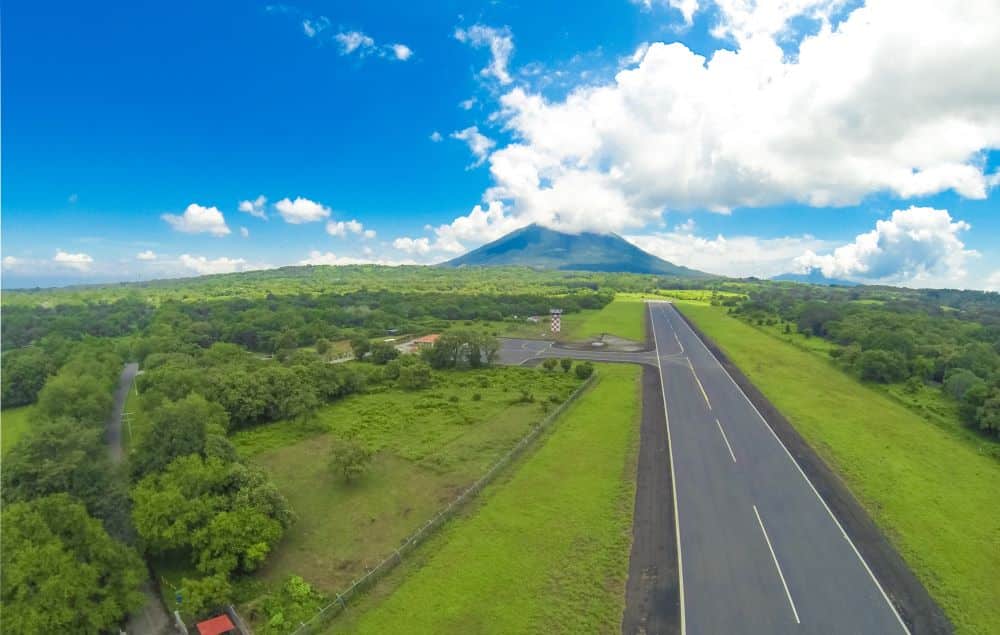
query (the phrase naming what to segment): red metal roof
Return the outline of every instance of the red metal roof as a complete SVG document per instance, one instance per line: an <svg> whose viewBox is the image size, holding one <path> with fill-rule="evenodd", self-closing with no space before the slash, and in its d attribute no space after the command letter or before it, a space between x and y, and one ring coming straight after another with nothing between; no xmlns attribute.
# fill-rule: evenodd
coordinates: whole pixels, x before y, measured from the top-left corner
<svg viewBox="0 0 1000 635"><path fill-rule="evenodd" d="M222 615L200 622L196 625L200 635L221 635L229 632L235 629L235 627L230 619L227 615Z"/></svg>
<svg viewBox="0 0 1000 635"><path fill-rule="evenodd" d="M439 338L441 334L431 334L415 339L414 342L419 343L429 343L434 344Z"/></svg>

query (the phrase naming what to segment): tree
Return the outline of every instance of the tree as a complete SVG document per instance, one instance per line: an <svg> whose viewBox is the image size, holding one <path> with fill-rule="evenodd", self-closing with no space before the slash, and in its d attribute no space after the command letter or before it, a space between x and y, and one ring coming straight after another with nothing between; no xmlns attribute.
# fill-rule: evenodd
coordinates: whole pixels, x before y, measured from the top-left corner
<svg viewBox="0 0 1000 635"><path fill-rule="evenodd" d="M106 632L116 627L127 613L142 606L144 599L138 588L145 576L143 563L134 550L112 539L98 521L89 516L82 505L66 494L57 494L27 502L20 502L6 506L2 513L3 539L0 549L2 553L2 597L4 630L14 633Z"/></svg>
<svg viewBox="0 0 1000 635"><path fill-rule="evenodd" d="M36 347L7 351L2 358L2 402L5 408L23 405L35 402L48 377L56 371L54 362L42 348Z"/></svg>
<svg viewBox="0 0 1000 635"><path fill-rule="evenodd" d="M449 368L475 368L492 365L495 361L499 350L499 341L494 337L473 331L456 330L441 335L432 347L424 350L422 354L431 366L436 369Z"/></svg>
<svg viewBox="0 0 1000 635"><path fill-rule="evenodd" d="M78 375L74 373L61 372L48 380L39 394L39 409L47 418L69 417L86 425L97 427L103 426L112 408L113 400L107 386L99 378L89 375Z"/></svg>
<svg viewBox="0 0 1000 635"><path fill-rule="evenodd" d="M1000 386L994 386L984 400L981 406L978 407L976 416L979 428L985 432L989 432L995 435L1000 435Z"/></svg>
<svg viewBox="0 0 1000 635"><path fill-rule="evenodd" d="M890 383L902 380L906 373L905 359L898 353L879 349L862 351L854 364L862 380L884 383Z"/></svg>
<svg viewBox="0 0 1000 635"><path fill-rule="evenodd" d="M353 354L356 359L362 360L371 349L370 341L366 338L362 337L356 337L351 339L350 343Z"/></svg>
<svg viewBox="0 0 1000 635"><path fill-rule="evenodd" d="M136 529L153 553L162 553L172 550L189 550L198 570L209 574L253 571L259 565L293 519L284 499L260 471L238 463L228 463L216 457L204 458L195 454L175 459L163 472L147 475L133 489L133 519Z"/></svg>
<svg viewBox="0 0 1000 635"><path fill-rule="evenodd" d="M594 365L590 362L584 362L577 365L575 371L576 376L581 380L589 378L593 374L594 370Z"/></svg>
<svg viewBox="0 0 1000 635"><path fill-rule="evenodd" d="M331 346L330 341L324 338L321 338L316 341L315 346L316 351L319 355L324 356L330 352Z"/></svg>
<svg viewBox="0 0 1000 635"><path fill-rule="evenodd" d="M368 468L372 460L372 453L356 441L343 439L345 440L335 440L330 452L330 467L334 472L342 475L345 481L349 483L353 479L362 475Z"/></svg>
<svg viewBox="0 0 1000 635"><path fill-rule="evenodd" d="M399 367L398 384L401 388L412 390L420 389L430 385L432 377L430 366L423 362L419 361L415 363L407 365L403 365Z"/></svg>
<svg viewBox="0 0 1000 635"><path fill-rule="evenodd" d="M218 436L227 443L224 436L228 423L228 415L220 404L207 401L201 394L193 393L176 402L168 401L156 408L149 414L150 428L133 452L130 461L133 475L138 479L151 472L162 470L175 459L190 454L204 454L209 435Z"/></svg>
<svg viewBox="0 0 1000 635"><path fill-rule="evenodd" d="M555 358L547 358L542 362L542 366L548 371L552 371L559 365L559 361Z"/></svg>
<svg viewBox="0 0 1000 635"><path fill-rule="evenodd" d="M564 373L568 373L573 365L573 360L569 358L562 358L559 363Z"/></svg>
<svg viewBox="0 0 1000 635"><path fill-rule="evenodd" d="M385 342L378 342L371 346L371 359L373 363L381 365L385 364L392 360L396 359L400 354L398 350L391 343Z"/></svg>
<svg viewBox="0 0 1000 635"><path fill-rule="evenodd" d="M214 610L233 601L233 589L228 577L224 574L215 574L196 579L183 578L181 584L181 595L183 602L182 607L186 613L200 617L205 617Z"/></svg>

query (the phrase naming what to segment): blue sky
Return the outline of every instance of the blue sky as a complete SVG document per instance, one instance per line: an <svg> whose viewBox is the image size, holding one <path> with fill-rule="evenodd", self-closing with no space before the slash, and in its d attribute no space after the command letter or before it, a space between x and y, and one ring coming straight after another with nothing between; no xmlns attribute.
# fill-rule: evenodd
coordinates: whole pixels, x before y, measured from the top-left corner
<svg viewBox="0 0 1000 635"><path fill-rule="evenodd" d="M563 3L128 3L115 6L60 2L15 2L5 5L3 28L2 240L5 288L173 276L310 262L438 262L532 221L571 231L614 231L675 262L730 275L766 275L818 267L835 276L914 285L1000 287L997 200L1000 94L981 85L1000 59L997 30L980 32L947 64L967 69L958 74L928 57L899 60L890 46L907 39L891 9L832 0L799 0L783 13L748 9L738 0L612 1L570 7ZM926 20L947 37L941 16L959 26L992 20L944 2L907 14L916 34ZM857 73L830 73L827 61L870 45L870 55L856 54ZM239 211L240 202L266 197L256 216ZM909 75L881 63L887 59L911 62ZM868 32L847 27L869 9Z"/></svg>

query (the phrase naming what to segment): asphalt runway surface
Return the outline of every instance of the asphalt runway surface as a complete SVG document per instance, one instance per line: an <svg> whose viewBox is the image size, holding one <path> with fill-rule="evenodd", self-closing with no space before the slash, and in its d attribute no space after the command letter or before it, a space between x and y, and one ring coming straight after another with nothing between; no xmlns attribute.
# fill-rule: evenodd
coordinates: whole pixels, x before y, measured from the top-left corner
<svg viewBox="0 0 1000 635"><path fill-rule="evenodd" d="M503 339L499 361L509 364L533 363L550 356L647 365L643 380L643 416L630 569L622 627L623 633L907 633L908 628L857 548L780 439L722 365L669 302L651 302L647 317L655 351L632 353L567 349L546 341ZM895 553L894 560L875 554L908 604L933 604L922 588L904 588L916 581ZM876 542L891 550L869 520L859 533L857 518L849 518L852 532L861 534L867 550ZM837 510L864 514L853 498L846 507L838 499ZM931 619L923 619L931 628L913 628L913 632L940 632ZM819 486L830 494L831 473Z"/></svg>
<svg viewBox="0 0 1000 635"><path fill-rule="evenodd" d="M682 633L906 633L906 627L866 564L833 515L766 422L713 355L668 302L651 303L649 307L659 363L670 448L679 559Z"/></svg>

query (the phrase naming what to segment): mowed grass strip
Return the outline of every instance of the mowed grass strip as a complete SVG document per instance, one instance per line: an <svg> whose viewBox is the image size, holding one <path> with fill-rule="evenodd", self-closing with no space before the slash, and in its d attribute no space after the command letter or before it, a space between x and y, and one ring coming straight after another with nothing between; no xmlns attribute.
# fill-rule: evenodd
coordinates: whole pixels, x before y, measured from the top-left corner
<svg viewBox="0 0 1000 635"><path fill-rule="evenodd" d="M817 354L807 352L727 315L724 308L678 302L678 308L703 330L794 425L800 434L835 468L962 633L1000 633L1000 512L995 485L1000 481L1000 463L977 450L974 443L929 422L877 390L865 386Z"/></svg>
<svg viewBox="0 0 1000 635"><path fill-rule="evenodd" d="M395 592L360 616L350 611L332 626L338 632L377 633L606 633L619 632L628 569L640 409L639 368L631 366L601 365L597 383L561 416L551 434L539 440L540 446L511 469L511 476L483 490L480 506L468 515L451 521L425 549L434 550L422 567L410 571Z"/></svg>
<svg viewBox="0 0 1000 635"><path fill-rule="evenodd" d="M645 304L641 296L636 294L617 294L614 300L600 310L586 310L576 313L563 315L561 327L564 339L584 339L601 335L605 333L636 341L643 341L645 336L644 331Z"/></svg>
<svg viewBox="0 0 1000 635"><path fill-rule="evenodd" d="M0 454L4 454L26 433L30 426L37 407L33 404L14 408L8 408L0 411L0 447Z"/></svg>

